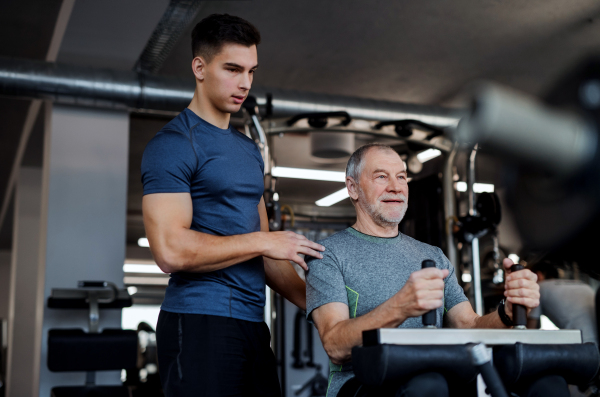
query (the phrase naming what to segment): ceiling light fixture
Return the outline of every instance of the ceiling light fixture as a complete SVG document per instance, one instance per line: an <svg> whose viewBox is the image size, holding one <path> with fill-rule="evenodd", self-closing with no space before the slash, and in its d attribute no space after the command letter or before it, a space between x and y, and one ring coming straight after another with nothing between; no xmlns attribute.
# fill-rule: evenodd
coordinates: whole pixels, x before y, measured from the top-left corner
<svg viewBox="0 0 600 397"><path fill-rule="evenodd" d="M423 163L439 156L442 154L440 150L431 148L417 154L417 159L422 163Z"/></svg>
<svg viewBox="0 0 600 397"><path fill-rule="evenodd" d="M478 183L474 183L473 188L474 192L477 193L481 193L486 192L493 193L494 191L494 185L492 184ZM463 181L460 181L456 183L456 190L460 192L466 192L467 190L467 183Z"/></svg>
<svg viewBox="0 0 600 397"><path fill-rule="evenodd" d="M148 239L144 237L145 238L139 238L138 241L138 246L147 248L149 247L149 243Z"/></svg>
<svg viewBox="0 0 600 397"><path fill-rule="evenodd" d="M158 266L154 264L146 264L128 263L124 263L123 269L125 273L134 273L157 274L163 274L162 270Z"/></svg>
<svg viewBox="0 0 600 397"><path fill-rule="evenodd" d="M338 182L345 182L345 172L341 171L328 171L320 170L306 169L283 167L273 167L270 174L275 177L302 179Z"/></svg>
<svg viewBox="0 0 600 397"><path fill-rule="evenodd" d="M316 206L326 207L330 206L339 202L349 197L349 196L348 192L346 188L344 188L331 194L315 202Z"/></svg>

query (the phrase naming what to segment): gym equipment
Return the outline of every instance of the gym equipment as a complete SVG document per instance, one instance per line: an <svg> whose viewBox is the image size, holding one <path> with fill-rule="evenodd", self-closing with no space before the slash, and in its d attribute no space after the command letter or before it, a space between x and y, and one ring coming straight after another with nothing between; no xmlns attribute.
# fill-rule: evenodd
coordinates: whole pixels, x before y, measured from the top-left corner
<svg viewBox="0 0 600 397"><path fill-rule="evenodd" d="M436 325L436 312L437 311L433 310L426 313L422 316L422 318L423 324L425 328L436 328L435 323ZM424 260L422 263L422 269L430 268L434 268L436 263L432 260Z"/></svg>
<svg viewBox="0 0 600 397"><path fill-rule="evenodd" d="M312 331L313 325L309 323L306 319L304 311L298 309L294 321L293 347L292 356L294 360L292 364L292 368L300 369L305 367L315 367L314 359L313 336ZM305 357L307 357L307 361L305 363L302 358L302 328L306 329L306 350L303 352Z"/></svg>
<svg viewBox="0 0 600 397"><path fill-rule="evenodd" d="M468 347L469 352L471 356L473 365L478 369L486 385L488 390L492 397L508 397L498 373L492 364L491 359L491 354L488 353L488 348L483 343Z"/></svg>
<svg viewBox="0 0 600 397"><path fill-rule="evenodd" d="M54 372L87 371L87 377L85 386L54 387L51 392L51 397L129 396L129 390L124 386L95 386L95 371L131 369L136 367L138 343L138 337L136 331L117 329L105 329L99 333L99 309L119 309L132 306L132 299L126 290L120 290L112 283L104 281L80 281L77 289L52 289L51 295L48 299L48 309L89 309L89 328L87 333L80 329L50 329L48 337L48 368Z"/></svg>
<svg viewBox="0 0 600 397"><path fill-rule="evenodd" d="M512 304L513 311L513 317L514 329L526 329L527 321L527 310L525 306L516 304ZM524 265L516 264L511 267L511 272L520 271L524 269Z"/></svg>
<svg viewBox="0 0 600 397"><path fill-rule="evenodd" d="M545 104L513 90L490 84L479 84L472 89L472 105L468 113L459 124L456 134L458 141L485 144L486 150L508 160L504 166L509 179L508 201L514 211L520 233L527 250L550 251L565 260L578 262L581 269L596 277L600 276L594 261L595 247L599 237L600 211L600 186L597 182L600 174L600 157L598 133L600 122L600 57L592 57L579 65L561 79L545 97Z"/></svg>
<svg viewBox="0 0 600 397"><path fill-rule="evenodd" d="M315 367L316 371L315 375L311 378L294 393L297 396L303 393L306 389L310 388L310 397L322 397L326 395L328 386L328 379L321 373L322 365L316 365Z"/></svg>

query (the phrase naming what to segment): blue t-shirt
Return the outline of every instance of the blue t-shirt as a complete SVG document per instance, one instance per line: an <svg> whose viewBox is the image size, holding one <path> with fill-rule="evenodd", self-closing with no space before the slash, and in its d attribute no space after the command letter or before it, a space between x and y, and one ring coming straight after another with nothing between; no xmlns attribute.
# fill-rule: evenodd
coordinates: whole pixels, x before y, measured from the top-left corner
<svg viewBox="0 0 600 397"><path fill-rule="evenodd" d="M219 236L237 235L260 231L260 218L257 207L262 197L264 189L263 175L264 169L263 160L256 144L246 136L233 128L221 129L203 120L192 111L187 108L170 122L150 141L145 149L142 161L142 181L144 188L144 195L156 193L190 193L193 205L192 230ZM257 322L264 321L265 277L262 255L244 262L216 271L204 273L178 272L171 275L161 309L172 312L216 315Z"/></svg>

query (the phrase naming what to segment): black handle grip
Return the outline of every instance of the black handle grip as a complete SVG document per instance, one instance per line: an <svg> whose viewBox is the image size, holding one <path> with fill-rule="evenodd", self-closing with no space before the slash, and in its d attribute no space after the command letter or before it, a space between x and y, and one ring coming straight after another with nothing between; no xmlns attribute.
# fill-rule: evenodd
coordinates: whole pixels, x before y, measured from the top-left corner
<svg viewBox="0 0 600 397"><path fill-rule="evenodd" d="M435 326L436 324L436 312L435 310L431 310L423 315L422 317L423 325L426 326ZM424 260L422 263L422 269L435 267L435 262L432 260Z"/></svg>
<svg viewBox="0 0 600 397"><path fill-rule="evenodd" d="M526 327L527 321L527 310L525 306L517 304L512 304L513 318L513 323L515 327ZM516 264L511 267L511 273L517 271L524 270L524 265Z"/></svg>

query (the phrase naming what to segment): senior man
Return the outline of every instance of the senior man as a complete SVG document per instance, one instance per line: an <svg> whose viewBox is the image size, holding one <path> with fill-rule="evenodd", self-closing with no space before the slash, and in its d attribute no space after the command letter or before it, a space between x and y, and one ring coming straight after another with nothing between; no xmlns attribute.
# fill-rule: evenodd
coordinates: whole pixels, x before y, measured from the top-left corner
<svg viewBox="0 0 600 397"><path fill-rule="evenodd" d="M407 328L419 328L423 326L420 316L436 308L436 327L444 325L455 328L509 328L512 324L512 304L522 304L529 310L539 305L539 288L534 274L526 269L506 276L505 298L497 311L481 317L475 313L456 280L453 267L440 249L417 241L399 232L398 225L407 211L408 195L407 173L402 159L391 147L379 144L370 144L359 148L351 157L346 168L346 185L357 214L356 224L320 242L326 248L322 258L311 259L308 263L307 282L307 316L314 321L331 363L327 397L342 396L445 396L458 393L441 374L431 373L421 374L402 384L389 385L384 388L367 388L355 379L350 360L352 347L362 344L362 330L398 327ZM543 395L568 395L567 385L561 377L523 386L519 396L533 395L529 392L541 392L540 387L549 388ZM436 263L436 268L421 269L421 261L432 258ZM508 258L503 265L508 270L513 264Z"/></svg>

